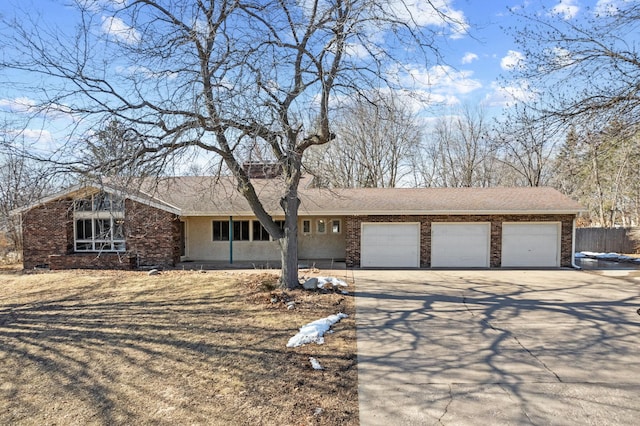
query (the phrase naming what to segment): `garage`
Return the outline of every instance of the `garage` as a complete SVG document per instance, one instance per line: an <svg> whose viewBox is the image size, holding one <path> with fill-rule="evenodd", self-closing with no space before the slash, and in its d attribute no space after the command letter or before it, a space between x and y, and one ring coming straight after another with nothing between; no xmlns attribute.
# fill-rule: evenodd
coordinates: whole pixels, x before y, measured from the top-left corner
<svg viewBox="0 0 640 426"><path fill-rule="evenodd" d="M490 249L490 235L491 227L490 223L481 222L479 223L432 223L431 267L489 267Z"/></svg>
<svg viewBox="0 0 640 426"><path fill-rule="evenodd" d="M419 254L420 252L420 223L362 223L361 228L361 267L420 267L420 262Z"/></svg>
<svg viewBox="0 0 640 426"><path fill-rule="evenodd" d="M546 223L503 223L502 230L502 259L501 266L506 267L560 267L560 222L548 222Z"/></svg>

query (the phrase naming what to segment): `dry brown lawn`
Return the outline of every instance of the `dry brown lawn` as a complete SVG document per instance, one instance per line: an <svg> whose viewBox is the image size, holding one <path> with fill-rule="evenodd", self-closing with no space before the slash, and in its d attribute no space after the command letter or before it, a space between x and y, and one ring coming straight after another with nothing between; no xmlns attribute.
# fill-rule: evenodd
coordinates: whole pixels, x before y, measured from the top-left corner
<svg viewBox="0 0 640 426"><path fill-rule="evenodd" d="M143 272L75 271L24 274L0 271L0 424L50 425L99 424L334 425L358 424L355 312L353 296L334 293L270 290L275 276L211 271L207 273L171 271L153 277ZM350 317L336 324L323 345L308 345L298 348L286 348L286 343L303 324L338 312L346 312ZM316 357L325 369L321 371L312 370L309 356ZM288 310L284 304L288 299L297 302L294 310Z"/></svg>

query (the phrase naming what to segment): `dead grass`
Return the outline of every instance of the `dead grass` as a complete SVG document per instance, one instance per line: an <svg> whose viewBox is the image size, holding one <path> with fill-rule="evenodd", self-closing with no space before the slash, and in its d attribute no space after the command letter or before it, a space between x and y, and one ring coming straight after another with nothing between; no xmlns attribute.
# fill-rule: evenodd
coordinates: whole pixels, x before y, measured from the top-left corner
<svg viewBox="0 0 640 426"><path fill-rule="evenodd" d="M293 291L284 293L269 286L272 276L216 272L203 273L171 271L155 277L140 272L90 271L68 271L30 274L0 273L0 424L93 424L344 425L358 424L355 316L354 299L350 296ZM303 324L341 311L351 315L334 326L335 333L326 336L326 344L290 349L285 345ZM309 356L317 357L325 371L311 370ZM285 300L294 300L296 309L287 310Z"/></svg>

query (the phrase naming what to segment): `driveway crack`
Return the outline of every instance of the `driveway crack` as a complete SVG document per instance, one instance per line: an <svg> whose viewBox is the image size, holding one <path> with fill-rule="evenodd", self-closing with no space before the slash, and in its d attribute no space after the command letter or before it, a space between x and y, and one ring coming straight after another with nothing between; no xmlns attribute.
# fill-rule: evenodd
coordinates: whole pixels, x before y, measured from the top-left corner
<svg viewBox="0 0 640 426"><path fill-rule="evenodd" d="M442 425L444 425L443 421L442 420L447 413L449 408L449 407L453 401L453 397L452 388L451 384L448 385L449 389L449 400L446 405L442 414L438 419L438 423Z"/></svg>
<svg viewBox="0 0 640 426"><path fill-rule="evenodd" d="M519 346L523 349L539 363L550 373L554 375L558 382L562 383L563 382L559 375L550 368L538 357L521 343L517 336L510 332L506 330L504 331L508 333L509 333L513 339L517 342Z"/></svg>
<svg viewBox="0 0 640 426"><path fill-rule="evenodd" d="M533 358L546 370L555 377L557 381L561 383L563 382L559 375L545 364L542 360L526 347L525 347L515 334L509 330L504 329L496 327L488 320L485 318L480 321L485 324L490 328L495 331L507 334L509 336L514 339L517 344ZM463 303L467 311L473 316L476 316L471 310L467 304L466 295L463 295Z"/></svg>

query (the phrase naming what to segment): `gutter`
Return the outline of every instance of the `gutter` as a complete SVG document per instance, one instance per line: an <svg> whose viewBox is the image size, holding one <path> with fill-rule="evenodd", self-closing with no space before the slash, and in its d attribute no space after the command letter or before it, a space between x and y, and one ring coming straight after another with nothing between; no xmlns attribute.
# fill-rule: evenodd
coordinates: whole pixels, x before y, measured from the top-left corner
<svg viewBox="0 0 640 426"><path fill-rule="evenodd" d="M571 263L571 267L578 270L582 270L582 267L579 266L575 264L575 254L576 234L576 218L574 217L572 224L572 244Z"/></svg>

